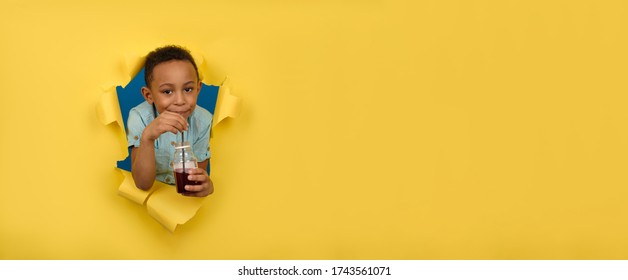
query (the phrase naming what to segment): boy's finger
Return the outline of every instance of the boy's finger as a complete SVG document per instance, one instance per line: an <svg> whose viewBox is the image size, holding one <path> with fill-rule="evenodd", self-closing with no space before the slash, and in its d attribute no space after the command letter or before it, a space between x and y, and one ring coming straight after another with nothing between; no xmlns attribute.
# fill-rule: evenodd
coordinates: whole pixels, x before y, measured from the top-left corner
<svg viewBox="0 0 628 280"><path fill-rule="evenodd" d="M166 131L168 131L174 134L179 134L177 133L181 130L175 126L174 126L170 124L166 124L163 126L163 130Z"/></svg>
<svg viewBox="0 0 628 280"><path fill-rule="evenodd" d="M174 134L178 134L179 130L175 129L177 128L171 127L166 130Z"/></svg>
<svg viewBox="0 0 628 280"><path fill-rule="evenodd" d="M187 120L181 116L177 114L174 114L172 117L172 121L173 121L181 125L181 127L187 129L188 125Z"/></svg>
<svg viewBox="0 0 628 280"><path fill-rule="evenodd" d="M187 122L183 119L181 119L181 116L176 115L179 117L173 117L167 118L168 123L169 123L175 126L180 130L183 131L183 130L187 130L188 126Z"/></svg>
<svg viewBox="0 0 628 280"><path fill-rule="evenodd" d="M181 116L175 113L174 113L166 111L161 114L158 117L162 122L167 123L171 125L177 126L179 130L187 130L188 124L186 120Z"/></svg>
<svg viewBox="0 0 628 280"><path fill-rule="evenodd" d="M186 130L186 126L177 121L172 119L164 119L163 122L163 124L173 128L177 131L175 131L167 130L176 134L180 131L182 131Z"/></svg>
<svg viewBox="0 0 628 280"><path fill-rule="evenodd" d="M185 188L186 191L191 192L198 192L204 190L204 187L201 185L186 185Z"/></svg>
<svg viewBox="0 0 628 280"><path fill-rule="evenodd" d="M182 116L180 114L168 111L166 111L163 113L170 118L182 124L187 129L188 124L186 119Z"/></svg>
<svg viewBox="0 0 628 280"><path fill-rule="evenodd" d="M188 180L200 182L205 182L207 177L204 175L188 175Z"/></svg>
<svg viewBox="0 0 628 280"><path fill-rule="evenodd" d="M188 170L188 174L203 174L204 172L204 170L200 168L193 168Z"/></svg>
<svg viewBox="0 0 628 280"><path fill-rule="evenodd" d="M161 123L156 125L157 132L160 134L167 132L171 132L176 134L178 131L175 127L167 123Z"/></svg>

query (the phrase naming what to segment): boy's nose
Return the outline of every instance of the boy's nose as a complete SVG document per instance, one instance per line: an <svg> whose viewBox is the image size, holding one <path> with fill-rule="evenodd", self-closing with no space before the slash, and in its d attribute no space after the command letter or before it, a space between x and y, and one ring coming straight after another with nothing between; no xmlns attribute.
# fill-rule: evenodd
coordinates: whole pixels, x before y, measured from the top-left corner
<svg viewBox="0 0 628 280"><path fill-rule="evenodd" d="M175 104L180 105L181 105L185 104L185 100L184 95L182 92L177 92L175 100Z"/></svg>

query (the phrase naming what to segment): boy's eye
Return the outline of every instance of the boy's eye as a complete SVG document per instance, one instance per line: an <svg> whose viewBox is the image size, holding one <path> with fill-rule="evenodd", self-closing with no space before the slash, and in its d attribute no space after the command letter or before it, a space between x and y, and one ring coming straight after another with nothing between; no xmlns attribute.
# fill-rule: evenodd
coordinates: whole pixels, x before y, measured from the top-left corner
<svg viewBox="0 0 628 280"><path fill-rule="evenodd" d="M187 88L186 87L185 92L192 92L193 90L193 88Z"/></svg>
<svg viewBox="0 0 628 280"><path fill-rule="evenodd" d="M162 92L165 94L172 94L173 91L171 90L163 90Z"/></svg>

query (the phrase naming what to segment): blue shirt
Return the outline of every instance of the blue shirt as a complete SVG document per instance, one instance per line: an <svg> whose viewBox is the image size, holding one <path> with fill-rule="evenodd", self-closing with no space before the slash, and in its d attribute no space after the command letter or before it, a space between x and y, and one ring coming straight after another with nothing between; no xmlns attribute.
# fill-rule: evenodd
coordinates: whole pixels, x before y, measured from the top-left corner
<svg viewBox="0 0 628 280"><path fill-rule="evenodd" d="M184 133L185 141L189 141L192 146L193 152L199 163L211 157L209 146L209 134L213 116L209 111L197 105L188 119L189 128ZM160 136L154 143L156 164L156 180L169 184L175 184L174 171L171 164L174 154L174 146L176 142L181 142L181 134L174 134L170 132L166 132ZM127 139L129 147L139 147L142 133L146 126L158 116L158 113L151 104L145 101L130 110L126 128Z"/></svg>

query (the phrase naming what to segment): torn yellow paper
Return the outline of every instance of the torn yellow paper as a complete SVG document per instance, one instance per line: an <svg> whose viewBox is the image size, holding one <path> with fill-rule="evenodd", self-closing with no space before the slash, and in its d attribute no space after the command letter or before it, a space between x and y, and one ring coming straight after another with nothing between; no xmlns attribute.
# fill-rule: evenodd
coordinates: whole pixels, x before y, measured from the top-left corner
<svg viewBox="0 0 628 280"><path fill-rule="evenodd" d="M125 68L126 66L125 73L128 75L127 80L123 81L122 85L125 85L129 83L137 73L139 73L143 67L145 62L145 56L133 55L127 54L125 57Z"/></svg>
<svg viewBox="0 0 628 280"><path fill-rule="evenodd" d="M222 85L219 88L215 111L212 125L212 129L214 127L224 119L228 117L234 118L238 116L240 111L241 102L240 98L234 96L230 94L229 82L230 82L228 78L226 78Z"/></svg>
<svg viewBox="0 0 628 280"><path fill-rule="evenodd" d="M173 232L179 224L183 224L192 218L202 205L203 198L186 197L176 192L176 188L158 181L155 182L149 191L145 191L138 189L135 185L131 172L119 169L125 178L118 189L118 194L128 199L141 205L146 205L148 213L164 227Z"/></svg>
<svg viewBox="0 0 628 280"><path fill-rule="evenodd" d="M202 59L200 63L197 61L198 68L199 74L199 79L203 82L207 84L211 84L211 83L208 78L209 73L211 73L208 70L207 60L202 56L199 57Z"/></svg>
<svg viewBox="0 0 628 280"><path fill-rule="evenodd" d="M105 90L104 94L101 96L101 100L97 106L97 115L100 121L105 125L107 125L113 122L118 122L121 128L123 128L122 123L122 116L120 110L118 98L116 92L115 86Z"/></svg>
<svg viewBox="0 0 628 280"><path fill-rule="evenodd" d="M206 64L204 56L200 55L200 54L195 52L191 52L192 55L195 62L197 66L197 69L200 81L204 81L205 77L206 77L205 72L205 66Z"/></svg>
<svg viewBox="0 0 628 280"><path fill-rule="evenodd" d="M137 188L134 182L131 172L125 171L127 170L118 169L124 177L123 181L119 187L118 194L128 199L141 205L144 205L146 201L150 194L156 190L158 186L155 186L156 184L148 191L140 190L142 189Z"/></svg>
<svg viewBox="0 0 628 280"><path fill-rule="evenodd" d="M158 189L153 192L147 202L147 210L149 214L171 232L174 232L177 226L185 223L193 217L202 205L204 198L190 197L184 196L176 192L176 188L160 182L155 182L153 188L158 187Z"/></svg>

